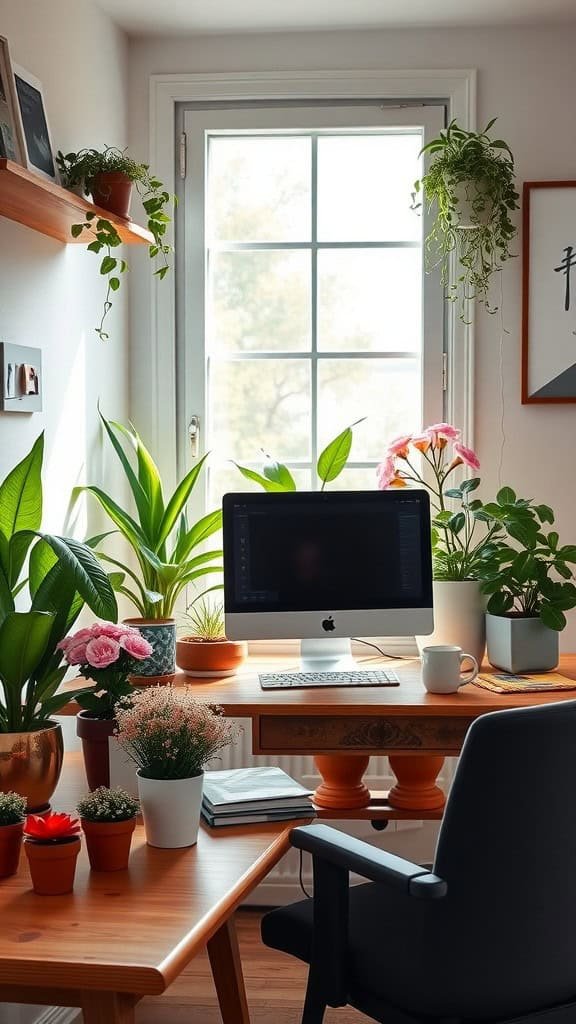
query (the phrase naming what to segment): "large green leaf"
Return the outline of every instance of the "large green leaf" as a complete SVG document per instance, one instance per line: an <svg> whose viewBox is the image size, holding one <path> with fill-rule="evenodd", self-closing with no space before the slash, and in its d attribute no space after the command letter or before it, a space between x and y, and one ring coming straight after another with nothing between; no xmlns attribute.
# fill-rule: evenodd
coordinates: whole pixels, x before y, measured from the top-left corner
<svg viewBox="0 0 576 1024"><path fill-rule="evenodd" d="M263 475L268 480L276 483L285 491L289 492L296 491L296 484L288 468L283 464L273 460L267 459L263 467Z"/></svg>
<svg viewBox="0 0 576 1024"><path fill-rule="evenodd" d="M162 487L161 477L155 462L139 435L134 431L137 441L138 478L148 498L151 518L151 539L155 540L161 525L165 509Z"/></svg>
<svg viewBox="0 0 576 1024"><path fill-rule="evenodd" d="M317 464L317 473L322 482L322 490L327 482L331 482L339 476L345 466L350 454L353 437L352 428L363 420L358 420L343 431L329 443L319 456Z"/></svg>
<svg viewBox="0 0 576 1024"><path fill-rule="evenodd" d="M117 602L107 575L100 563L90 549L82 543L73 539L50 535L43 536L55 552L66 571L73 579L75 588L93 612L104 620L116 621L118 614Z"/></svg>
<svg viewBox="0 0 576 1024"><path fill-rule="evenodd" d="M34 598L43 582L58 561L58 556L46 540L42 539L38 539L31 551L29 562L29 586L31 597Z"/></svg>
<svg viewBox="0 0 576 1024"><path fill-rule="evenodd" d="M34 538L34 533L30 530L22 530L13 534L8 545L8 577L11 588L14 588L18 581L28 553L31 544Z"/></svg>
<svg viewBox="0 0 576 1024"><path fill-rule="evenodd" d="M549 604L543 603L540 610L540 618L543 624L556 631L562 631L566 625L566 618L563 612L556 606Z"/></svg>
<svg viewBox="0 0 576 1024"><path fill-rule="evenodd" d="M219 530L221 529L222 521L222 514L221 510L214 510L203 517L191 528L183 539L181 545L175 554L173 560L181 564L186 561L191 551L197 546Z"/></svg>
<svg viewBox="0 0 576 1024"><path fill-rule="evenodd" d="M112 499L103 491L99 488L94 486L88 486L83 489L94 495L100 503L102 507L119 529L125 538L131 545L137 553L141 545L146 543L146 538L133 518L126 512Z"/></svg>
<svg viewBox="0 0 576 1024"><path fill-rule="evenodd" d="M160 527L155 546L156 552L168 538L180 516L188 500L198 478L207 457L208 452L184 478L177 487L167 505Z"/></svg>
<svg viewBox="0 0 576 1024"><path fill-rule="evenodd" d="M43 432L37 439L28 455L11 471L0 486L0 530L8 542L15 532L27 530L34 531L40 529L42 516L42 489L41 474L43 457L44 437Z"/></svg>
<svg viewBox="0 0 576 1024"><path fill-rule="evenodd" d="M152 520L150 504L148 496L132 467L121 443L114 432L114 428L126 434L129 432L123 426L112 421L108 421L99 409L99 414L105 429L123 468L135 501L142 530L149 542L153 542L152 533ZM131 439L134 444L136 439Z"/></svg>
<svg viewBox="0 0 576 1024"><path fill-rule="evenodd" d="M46 649L51 632L53 617L45 612L31 611L24 613L14 612L8 615L0 627L0 676L6 685L14 691L20 691L41 661Z"/></svg>
<svg viewBox="0 0 576 1024"><path fill-rule="evenodd" d="M265 491L272 492L283 492L288 489L276 480L269 479L258 472L242 466L235 462L234 464L244 478L261 486Z"/></svg>
<svg viewBox="0 0 576 1024"><path fill-rule="evenodd" d="M14 611L14 599L11 588L2 567L0 565L0 622L2 622L5 617Z"/></svg>

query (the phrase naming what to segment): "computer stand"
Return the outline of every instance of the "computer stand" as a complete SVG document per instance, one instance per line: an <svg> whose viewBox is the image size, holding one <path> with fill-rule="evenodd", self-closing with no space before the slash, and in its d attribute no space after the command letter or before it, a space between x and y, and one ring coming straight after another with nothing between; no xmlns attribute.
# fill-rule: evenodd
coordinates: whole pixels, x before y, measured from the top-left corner
<svg viewBox="0 0 576 1024"><path fill-rule="evenodd" d="M352 656L351 643L350 638L343 638L321 637L312 639L302 639L300 643L300 670L308 672L335 671L350 671L359 668Z"/></svg>

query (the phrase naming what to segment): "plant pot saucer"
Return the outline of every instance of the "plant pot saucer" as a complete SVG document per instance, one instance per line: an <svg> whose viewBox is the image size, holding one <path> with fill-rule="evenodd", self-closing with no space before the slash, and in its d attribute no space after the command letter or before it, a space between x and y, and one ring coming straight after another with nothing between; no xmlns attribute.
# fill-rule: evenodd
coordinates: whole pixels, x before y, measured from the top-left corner
<svg viewBox="0 0 576 1024"><path fill-rule="evenodd" d="M200 679L215 679L233 676L237 674L237 669L219 670L218 671L208 670L200 671L202 670L195 670L183 669L182 672L187 676Z"/></svg>

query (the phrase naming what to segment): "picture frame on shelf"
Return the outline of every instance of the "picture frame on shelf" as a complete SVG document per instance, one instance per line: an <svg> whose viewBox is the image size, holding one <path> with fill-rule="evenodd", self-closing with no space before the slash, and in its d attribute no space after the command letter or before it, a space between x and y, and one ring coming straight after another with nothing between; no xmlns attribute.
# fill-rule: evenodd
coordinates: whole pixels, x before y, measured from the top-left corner
<svg viewBox="0 0 576 1024"><path fill-rule="evenodd" d="M42 84L36 77L15 63L13 67L15 88L20 125L24 148L24 166L52 182L59 183L59 177L52 144L44 100Z"/></svg>
<svg viewBox="0 0 576 1024"><path fill-rule="evenodd" d="M522 404L576 403L576 180L555 181L526 181L523 186L522 321Z"/></svg>
<svg viewBox="0 0 576 1024"><path fill-rule="evenodd" d="M24 166L24 143L22 135L18 104L15 88L14 78L7 38L0 35L0 158L5 158Z"/></svg>

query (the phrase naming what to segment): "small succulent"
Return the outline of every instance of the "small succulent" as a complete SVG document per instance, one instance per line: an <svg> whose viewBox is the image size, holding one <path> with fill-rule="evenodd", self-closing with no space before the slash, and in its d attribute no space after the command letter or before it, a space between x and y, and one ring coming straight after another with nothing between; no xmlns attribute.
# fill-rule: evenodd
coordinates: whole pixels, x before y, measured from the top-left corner
<svg viewBox="0 0 576 1024"><path fill-rule="evenodd" d="M27 817L24 829L24 834L26 839L33 842L47 844L67 842L77 837L80 830L79 820L64 813L51 812L43 817L31 815Z"/></svg>
<svg viewBox="0 0 576 1024"><path fill-rule="evenodd" d="M138 801L121 788L110 789L102 785L80 800L76 809L81 818L94 822L113 822L131 819L138 813L139 807Z"/></svg>
<svg viewBox="0 0 576 1024"><path fill-rule="evenodd" d="M10 791L5 793L0 793L0 826L5 826L17 824L23 822L26 816L26 799L15 792Z"/></svg>

